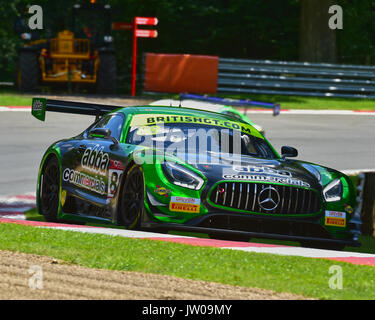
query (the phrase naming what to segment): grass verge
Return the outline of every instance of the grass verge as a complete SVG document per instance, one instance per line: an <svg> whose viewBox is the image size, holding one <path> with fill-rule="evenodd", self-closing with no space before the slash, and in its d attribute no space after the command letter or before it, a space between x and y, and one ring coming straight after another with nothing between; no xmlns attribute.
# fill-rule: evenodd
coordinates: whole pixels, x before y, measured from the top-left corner
<svg viewBox="0 0 375 320"><path fill-rule="evenodd" d="M218 95L226 98L239 99L248 99L256 101L266 102L273 103L279 103L282 109L308 109L323 110L327 109L336 110L375 110L375 100L371 99L328 98L318 97L291 96L277 95L237 95L234 94L230 95Z"/></svg>
<svg viewBox="0 0 375 320"><path fill-rule="evenodd" d="M212 281L226 284L267 289L277 292L288 292L321 299L375 299L375 268L367 266L360 266L339 262L334 262L327 260L243 252L234 250L192 246L180 244L149 240L134 239L110 236L49 229L12 224L0 224L0 250L7 250L49 256L71 263L88 267L115 270L135 271L169 275L198 280ZM329 282L332 276L329 272L332 265L338 265L342 268L344 285L342 290L330 289Z"/></svg>
<svg viewBox="0 0 375 320"><path fill-rule="evenodd" d="M335 98L313 97L294 96L274 95L257 95L235 94L219 94L216 96L237 99L249 99L257 101L276 103L280 103L283 109L328 109L351 110L375 110L375 100L369 99L349 99ZM16 90L12 90L8 88L0 88L0 106L26 106L31 105L32 95L18 93ZM169 98L178 100L179 96L175 94L161 94L145 95L142 97L155 100ZM60 94L57 91L56 94ZM140 98L141 96L136 97Z"/></svg>
<svg viewBox="0 0 375 320"><path fill-rule="evenodd" d="M375 253L375 238L368 236L360 236L359 240L362 244L362 246L358 248L354 247L347 247L343 250L348 251L366 253ZM252 238L250 242L260 243L281 245L300 246L298 242L268 239ZM38 213L36 209L32 209L24 213L27 220L40 221L45 221L44 217ZM203 238L210 238L207 234L202 233L178 231L169 231L169 235L170 234L185 236L189 236ZM86 225L99 227L122 228L124 227L108 224L90 223L86 223Z"/></svg>
<svg viewBox="0 0 375 320"><path fill-rule="evenodd" d="M0 106L31 106L32 100L32 96L27 94L21 94L15 91L14 91L7 89L0 89Z"/></svg>

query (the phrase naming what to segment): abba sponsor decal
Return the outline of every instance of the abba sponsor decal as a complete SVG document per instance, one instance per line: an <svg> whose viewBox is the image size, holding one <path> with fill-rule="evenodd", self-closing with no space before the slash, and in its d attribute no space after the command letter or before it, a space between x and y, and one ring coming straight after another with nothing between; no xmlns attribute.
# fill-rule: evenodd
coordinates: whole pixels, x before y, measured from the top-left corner
<svg viewBox="0 0 375 320"><path fill-rule="evenodd" d="M171 199L170 203L169 208L171 211L179 212L198 213L199 213L200 209L200 199L198 198L194 198L180 197L172 196Z"/></svg>
<svg viewBox="0 0 375 320"><path fill-rule="evenodd" d="M330 211L326 211L325 214L325 225L331 226L342 227L346 227L346 213L344 212Z"/></svg>
<svg viewBox="0 0 375 320"><path fill-rule="evenodd" d="M100 147L98 144L94 148L88 147L85 151L83 156L81 160L81 164L83 168L90 172L96 173L98 174L105 175L109 162L109 157L108 153L104 153L103 151L104 147Z"/></svg>

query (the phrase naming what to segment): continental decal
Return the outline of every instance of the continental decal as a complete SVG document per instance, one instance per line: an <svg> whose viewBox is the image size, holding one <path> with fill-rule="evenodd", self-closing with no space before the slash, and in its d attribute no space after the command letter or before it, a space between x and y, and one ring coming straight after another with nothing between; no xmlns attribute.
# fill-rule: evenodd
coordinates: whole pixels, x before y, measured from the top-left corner
<svg viewBox="0 0 375 320"><path fill-rule="evenodd" d="M221 120L205 117L201 117L178 115L154 114L144 115L135 115L132 119L131 126L135 127L152 126L157 126L157 124L170 123L186 123L206 125L219 127L236 130L264 139L264 137L256 130L251 126L247 124L237 122Z"/></svg>
<svg viewBox="0 0 375 320"><path fill-rule="evenodd" d="M278 177L262 175L254 175L232 174L225 174L224 173L223 178L229 180L238 180L257 181L268 182L284 184L299 186L305 187L309 188L310 186L311 185L303 181L287 177Z"/></svg>

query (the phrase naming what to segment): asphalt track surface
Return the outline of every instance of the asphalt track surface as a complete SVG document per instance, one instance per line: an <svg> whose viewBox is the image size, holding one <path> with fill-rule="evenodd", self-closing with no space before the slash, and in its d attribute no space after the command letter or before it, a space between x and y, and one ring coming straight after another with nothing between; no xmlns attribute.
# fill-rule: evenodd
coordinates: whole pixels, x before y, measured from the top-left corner
<svg viewBox="0 0 375 320"><path fill-rule="evenodd" d="M253 121L265 128L266 136L278 151L284 145L296 147L300 153L298 159L320 164L340 170L363 169L375 168L375 116L361 115L328 115L284 114L274 117L270 114L258 113L251 113L250 116ZM47 113L45 122L39 121L31 116L29 112L6 112L0 112L0 195L12 195L35 191L39 165L43 154L50 144L60 139L70 137L78 134L91 124L94 118L89 116L72 115L53 113Z"/></svg>

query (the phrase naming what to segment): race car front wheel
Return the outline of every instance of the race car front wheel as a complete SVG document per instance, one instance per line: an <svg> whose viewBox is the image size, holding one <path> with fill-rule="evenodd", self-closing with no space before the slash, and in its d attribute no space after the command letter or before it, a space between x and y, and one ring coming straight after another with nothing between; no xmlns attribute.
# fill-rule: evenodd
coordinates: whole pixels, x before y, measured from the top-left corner
<svg viewBox="0 0 375 320"><path fill-rule="evenodd" d="M40 195L40 209L46 220L50 222L56 222L57 218L59 203L60 179L60 173L58 160L54 156L45 164L42 173L41 178Z"/></svg>
<svg viewBox="0 0 375 320"><path fill-rule="evenodd" d="M124 183L122 188L121 195L119 210L119 217L120 223L124 225L128 229L137 229L140 227L142 216L145 210L144 205L144 182L143 173L141 167L134 165L128 172Z"/></svg>

